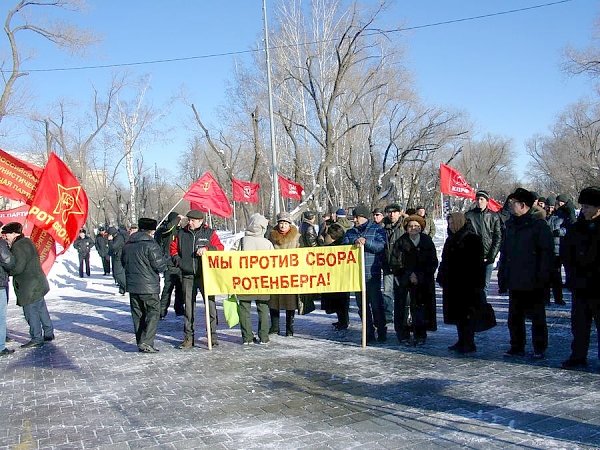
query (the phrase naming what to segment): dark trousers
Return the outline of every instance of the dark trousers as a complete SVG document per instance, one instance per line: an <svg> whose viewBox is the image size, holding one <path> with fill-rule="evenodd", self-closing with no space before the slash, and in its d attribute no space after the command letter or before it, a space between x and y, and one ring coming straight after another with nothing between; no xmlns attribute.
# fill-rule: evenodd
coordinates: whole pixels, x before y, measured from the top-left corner
<svg viewBox="0 0 600 450"><path fill-rule="evenodd" d="M24 317L29 325L30 340L37 343L44 343L44 337L49 337L54 336L54 328L46 304L45 300L42 296L42 299L29 304L24 305L23 308Z"/></svg>
<svg viewBox="0 0 600 450"><path fill-rule="evenodd" d="M394 313L394 328L399 341L409 339L412 330L415 338L424 339L427 335L426 306L418 301L417 296L417 287L411 288L397 284L395 290ZM408 316L410 310L411 324L408 323Z"/></svg>
<svg viewBox="0 0 600 450"><path fill-rule="evenodd" d="M184 337L194 339L195 307L198 290L200 289L205 305L208 303L211 335L211 339L213 343L217 340L216 328L217 326L217 313L215 299L214 295L206 297L201 279L202 278L191 275L182 275L182 288L185 308L184 323Z"/></svg>
<svg viewBox="0 0 600 450"><path fill-rule="evenodd" d="M573 340L571 346L572 353L570 358L578 360L586 360L590 342L592 320L595 324L599 343L598 356L600 359L600 293L587 290L576 290L573 295L571 318L571 331L573 336Z"/></svg>
<svg viewBox="0 0 600 450"><path fill-rule="evenodd" d="M126 281L125 272L121 262L118 258L112 256L113 276L116 283L119 287L119 292L125 293L126 289Z"/></svg>
<svg viewBox="0 0 600 450"><path fill-rule="evenodd" d="M138 347L143 344L146 344L153 347L159 319L160 309L160 303L158 294L138 294L130 293L130 304L136 339Z"/></svg>
<svg viewBox="0 0 600 450"><path fill-rule="evenodd" d="M340 299L336 305L334 309L338 320L338 329L344 329L348 328L349 324L349 293L345 293L347 298L343 299Z"/></svg>
<svg viewBox="0 0 600 450"><path fill-rule="evenodd" d="M545 290L545 302L550 304L550 289L552 292L553 297L555 303L562 303L563 299L562 284L561 263L560 256L554 254L550 275L550 287Z"/></svg>
<svg viewBox="0 0 600 450"><path fill-rule="evenodd" d="M475 333L473 323L473 319L465 317L459 320L456 325L457 329L458 341L459 346L465 348L470 348L474 349L475 345L475 341L474 339Z"/></svg>
<svg viewBox="0 0 600 450"><path fill-rule="evenodd" d="M242 338L244 342L252 342L253 338L251 314L251 300L239 299L239 316ZM260 341L265 343L269 341L268 332L269 334L270 320L268 302L268 300L255 300L258 316L258 334Z"/></svg>
<svg viewBox="0 0 600 450"><path fill-rule="evenodd" d="M170 267L164 274L164 282L163 289L161 293L160 303L161 305L161 316L166 316L171 302L171 296L174 290L175 293L174 309L177 315L184 315L184 305L181 274L179 269L175 267Z"/></svg>
<svg viewBox="0 0 600 450"><path fill-rule="evenodd" d="M277 309L269 308L270 316L270 333L279 333L280 321L280 311ZM286 310L286 335L293 335L294 331L294 324L295 310Z"/></svg>
<svg viewBox="0 0 600 450"><path fill-rule="evenodd" d="M103 267L104 275L107 275L111 273L111 267L110 256L108 255L104 256L101 256L101 259Z"/></svg>
<svg viewBox="0 0 600 450"><path fill-rule="evenodd" d="M548 333L544 301L543 289L536 289L532 290L511 290L509 293L509 302L508 325L510 336L510 344L512 349L519 351L524 351L526 342L526 327L525 322L526 318L530 318L532 325L532 340L534 352L539 353L544 353L548 345Z"/></svg>
<svg viewBox="0 0 600 450"><path fill-rule="evenodd" d="M86 254L79 254L79 276L83 278L84 268L84 264L85 266L85 271L86 275L90 276L90 256L89 252Z"/></svg>
<svg viewBox="0 0 600 450"><path fill-rule="evenodd" d="M381 278L371 278L366 280L366 311L362 312L362 292L355 292L356 302L361 320L366 320L367 334L368 339L374 336L375 327L380 335L385 335L387 330L386 325L386 320L384 308L383 299L381 288Z"/></svg>

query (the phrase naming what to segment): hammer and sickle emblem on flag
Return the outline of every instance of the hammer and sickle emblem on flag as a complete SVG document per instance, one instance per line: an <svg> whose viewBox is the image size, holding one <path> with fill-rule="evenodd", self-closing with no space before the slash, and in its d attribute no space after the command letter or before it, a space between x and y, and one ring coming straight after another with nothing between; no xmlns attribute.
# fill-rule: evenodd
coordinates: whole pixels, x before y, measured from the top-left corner
<svg viewBox="0 0 600 450"><path fill-rule="evenodd" d="M205 181L202 186L202 189L206 192L208 192L209 191L211 187L212 181Z"/></svg>
<svg viewBox="0 0 600 450"><path fill-rule="evenodd" d="M250 187L246 186L244 186L243 189L243 194L245 198L250 198L251 194L251 190Z"/></svg>
<svg viewBox="0 0 600 450"><path fill-rule="evenodd" d="M81 186L67 188L59 184L58 187L59 198L53 212L55 214L60 214L64 225L67 221L69 214L76 214L83 215L84 213L78 201L81 189Z"/></svg>

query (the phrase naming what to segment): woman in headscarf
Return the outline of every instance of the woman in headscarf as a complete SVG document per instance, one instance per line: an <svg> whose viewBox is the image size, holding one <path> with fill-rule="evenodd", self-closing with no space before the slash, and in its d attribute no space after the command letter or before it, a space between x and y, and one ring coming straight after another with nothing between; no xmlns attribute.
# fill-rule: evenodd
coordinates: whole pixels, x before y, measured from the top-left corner
<svg viewBox="0 0 600 450"><path fill-rule="evenodd" d="M270 295L253 294L255 295L238 295L239 307L239 319L243 345L249 345L253 342L260 344L266 344L270 341L268 336L270 324L268 300ZM271 242L264 237L268 224L268 220L259 213L255 213L250 216L244 237L234 245L235 249L242 251L273 250L273 246ZM252 329L251 312L251 300L255 300L258 316L258 340L254 337Z"/></svg>
<svg viewBox="0 0 600 450"><path fill-rule="evenodd" d="M438 262L435 246L431 238L423 232L426 223L421 216L414 214L404 219L404 227L406 231L395 243L390 256L390 265L395 276L396 288L394 294L394 326L399 343L412 343L416 345L424 345L427 335L428 321L433 320L427 312L435 288L434 275ZM415 339L411 342L411 331L412 331ZM410 321L408 319L410 310Z"/></svg>
<svg viewBox="0 0 600 450"><path fill-rule="evenodd" d="M438 272L437 281L443 289L443 309L444 323L457 325L458 341L447 348L462 353L476 352L474 337L474 312L481 302L480 295L485 283L484 249L481 237L476 234L474 229L463 213L457 212L447 216L449 235L443 247L442 258Z"/></svg>
<svg viewBox="0 0 600 450"><path fill-rule="evenodd" d="M271 326L268 334L279 334L279 322L280 310L286 310L286 336L293 336L294 332L294 321L295 311L298 306L298 294L275 294L270 297L269 303L271 322ZM286 212L280 212L277 216L277 224L273 230L269 233L269 239L272 243L275 249L291 249L299 247L300 234L297 227L294 225L290 214Z"/></svg>

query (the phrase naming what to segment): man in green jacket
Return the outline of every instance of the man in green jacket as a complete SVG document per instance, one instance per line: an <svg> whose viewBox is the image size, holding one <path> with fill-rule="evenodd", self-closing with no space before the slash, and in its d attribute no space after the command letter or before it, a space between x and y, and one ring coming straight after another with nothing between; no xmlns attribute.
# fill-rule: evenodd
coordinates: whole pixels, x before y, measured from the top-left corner
<svg viewBox="0 0 600 450"><path fill-rule="evenodd" d="M25 318L29 325L30 341L22 345L21 348L40 347L45 342L55 340L54 328L48 312L44 297L49 291L49 285L41 266L38 253L32 241L23 235L21 223L12 222L3 226L1 233L3 237L7 242L15 259L15 266L8 272L13 278L13 285L17 300L17 305L22 307Z"/></svg>

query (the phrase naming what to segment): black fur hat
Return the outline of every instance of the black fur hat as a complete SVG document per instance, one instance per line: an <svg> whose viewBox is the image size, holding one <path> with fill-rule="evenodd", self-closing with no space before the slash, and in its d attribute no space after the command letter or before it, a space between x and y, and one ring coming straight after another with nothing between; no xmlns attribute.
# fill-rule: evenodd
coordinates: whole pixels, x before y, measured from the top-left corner
<svg viewBox="0 0 600 450"><path fill-rule="evenodd" d="M592 205L590 206L600 207L600 187L594 186L590 186L592 187L587 187L582 190L579 195L578 203L583 204Z"/></svg>
<svg viewBox="0 0 600 450"><path fill-rule="evenodd" d="M139 230L149 231L150 230L156 230L157 226L157 222L155 219L147 218L140 218L138 221L138 226Z"/></svg>

